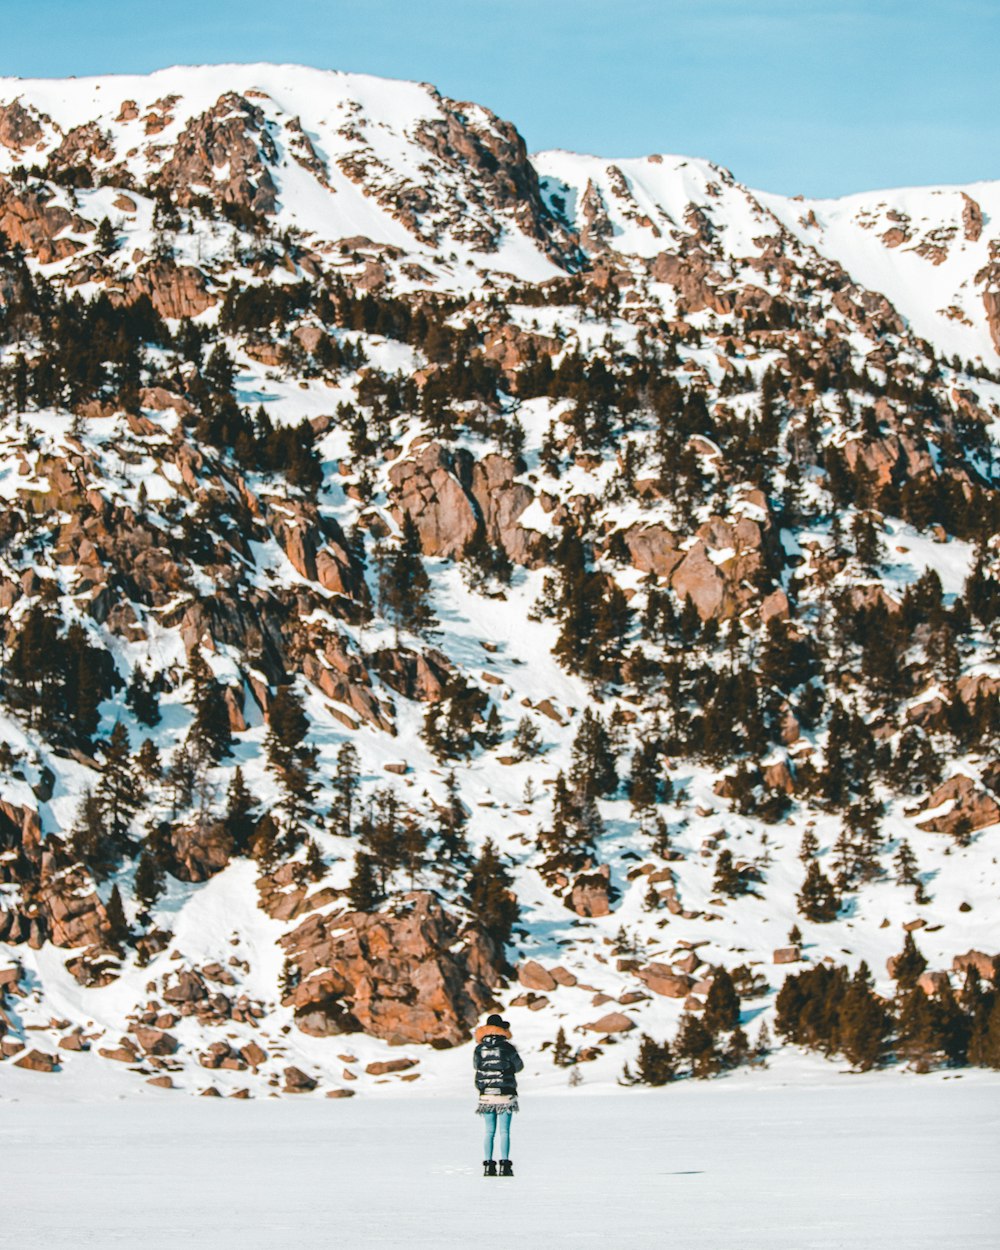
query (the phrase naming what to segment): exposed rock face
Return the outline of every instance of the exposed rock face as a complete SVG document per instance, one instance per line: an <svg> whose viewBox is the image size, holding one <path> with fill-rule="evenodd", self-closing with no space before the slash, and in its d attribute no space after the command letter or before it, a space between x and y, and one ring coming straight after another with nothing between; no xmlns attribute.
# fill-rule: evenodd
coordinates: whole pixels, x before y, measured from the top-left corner
<svg viewBox="0 0 1000 1250"><path fill-rule="evenodd" d="M58 1057L49 1053L33 1049L14 1061L14 1066L27 1070L36 1072L49 1073L54 1072L58 1064Z"/></svg>
<svg viewBox="0 0 1000 1250"><path fill-rule="evenodd" d="M91 227L61 205L52 202L52 193L47 190L16 189L6 178L0 177L0 229L7 237L10 244L20 246L43 265L62 260L81 250L84 244L63 235L69 229L78 230Z"/></svg>
<svg viewBox="0 0 1000 1250"><path fill-rule="evenodd" d="M124 302L130 304L143 295L148 296L157 312L165 318L175 319L196 317L216 303L217 297L210 291L208 281L201 270L193 266L178 266L171 262L154 262L141 269L125 288Z"/></svg>
<svg viewBox="0 0 1000 1250"><path fill-rule="evenodd" d="M953 971L964 974L971 968L974 968L984 982L990 982L1000 967L1000 955L990 955L977 950L970 950L964 954L956 955L953 960Z"/></svg>
<svg viewBox="0 0 1000 1250"><path fill-rule="evenodd" d="M373 669L392 690L408 699L432 703L440 699L451 668L447 658L437 651L414 652L404 647L393 649L383 649L370 656Z"/></svg>
<svg viewBox="0 0 1000 1250"><path fill-rule="evenodd" d="M609 882L609 871L607 866L602 866L596 870L578 875L570 889L566 898L566 905L578 915L585 917L597 917L610 914L614 894Z"/></svg>
<svg viewBox="0 0 1000 1250"><path fill-rule="evenodd" d="M515 564L536 567L543 558L544 540L542 535L518 524L518 520L534 500L534 494L529 485L515 481L517 466L509 458L496 454L489 454L476 462L473 468L470 492L477 504L484 523L487 542L501 546Z"/></svg>
<svg viewBox="0 0 1000 1250"><path fill-rule="evenodd" d="M630 1031L636 1027L635 1021L628 1016L621 1012L611 1012L596 1021L580 1026L590 1031L605 1034L622 1033Z"/></svg>
<svg viewBox="0 0 1000 1250"><path fill-rule="evenodd" d="M272 214L276 206L276 188L268 165L277 161L277 150L268 129L262 109L237 93L229 92L221 96L211 109L188 122L177 141L170 159L159 172L158 183L170 188L177 203L188 206L202 187L208 187L216 203L244 209L255 215Z"/></svg>
<svg viewBox="0 0 1000 1250"><path fill-rule="evenodd" d="M297 1021L311 1032L331 1034L359 1029L395 1044L427 1042L447 1047L466 1041L480 1015L493 1001L491 988L499 978L499 955L483 932L460 924L430 893L407 894L400 914L384 913L311 916L280 943L301 972L301 982L286 1001L295 1006Z"/></svg>
<svg viewBox="0 0 1000 1250"><path fill-rule="evenodd" d="M398 508L410 516L417 528L424 554L433 556L458 557L476 532L480 521L474 504L463 486L461 479L469 480L471 460L467 453L452 454L439 443L431 442L411 457L392 466L389 473Z"/></svg>
<svg viewBox="0 0 1000 1250"><path fill-rule="evenodd" d="M963 205L962 220L964 236L967 241L974 242L978 241L982 233L983 225L983 214L979 203L966 193L962 192Z"/></svg>
<svg viewBox="0 0 1000 1250"><path fill-rule="evenodd" d="M344 533L333 518L321 517L315 505L292 499L268 501L266 512L267 522L296 571L302 576L333 593L365 601L368 596L363 570L350 550Z"/></svg>
<svg viewBox="0 0 1000 1250"><path fill-rule="evenodd" d="M25 108L17 98L9 103L0 105L0 145L16 151L21 151L39 142L43 137L43 130L36 111Z"/></svg>
<svg viewBox="0 0 1000 1250"><path fill-rule="evenodd" d="M970 777L960 774L947 780L933 792L924 805L929 810L951 802L953 807L947 812L920 822L920 827L926 830L960 836L972 833L1000 822L1000 805L994 797L982 788Z"/></svg>
<svg viewBox="0 0 1000 1250"><path fill-rule="evenodd" d="M181 880L189 882L202 882L224 869L229 863L233 850L232 839L224 824L219 821L207 821L173 827L170 834L170 843L172 854L171 872Z"/></svg>

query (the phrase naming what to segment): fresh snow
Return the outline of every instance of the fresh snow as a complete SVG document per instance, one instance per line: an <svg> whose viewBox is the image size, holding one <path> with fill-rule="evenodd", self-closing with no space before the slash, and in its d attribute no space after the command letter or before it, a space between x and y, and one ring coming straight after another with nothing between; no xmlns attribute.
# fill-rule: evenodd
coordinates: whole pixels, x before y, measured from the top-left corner
<svg viewBox="0 0 1000 1250"><path fill-rule="evenodd" d="M775 1070L755 1077L588 1097L585 1087L538 1096L526 1089L512 1127L513 1181L481 1177L481 1126L470 1095L356 1102L185 1100L156 1090L126 1101L113 1085L80 1101L37 1096L31 1086L47 1078L21 1072L0 1105L0 1151L4 1160L3 1241L18 1250L103 1250L140 1243L147 1250L268 1250L327 1244L369 1250L516 1245L528 1250L586 1246L657 1250L994 1250L999 1209L995 1181L996 1140L1000 1124L1000 1083L984 1074L907 1078L814 1076L804 1088L788 1083Z"/></svg>

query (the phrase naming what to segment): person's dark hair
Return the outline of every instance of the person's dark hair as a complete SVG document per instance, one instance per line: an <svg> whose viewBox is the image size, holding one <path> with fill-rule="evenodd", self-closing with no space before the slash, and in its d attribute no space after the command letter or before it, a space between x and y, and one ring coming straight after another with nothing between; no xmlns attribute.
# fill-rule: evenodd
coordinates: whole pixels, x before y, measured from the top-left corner
<svg viewBox="0 0 1000 1250"><path fill-rule="evenodd" d="M509 1031L510 1027L509 1023L503 1019L499 1014L491 1014L486 1021L487 1026L501 1027Z"/></svg>

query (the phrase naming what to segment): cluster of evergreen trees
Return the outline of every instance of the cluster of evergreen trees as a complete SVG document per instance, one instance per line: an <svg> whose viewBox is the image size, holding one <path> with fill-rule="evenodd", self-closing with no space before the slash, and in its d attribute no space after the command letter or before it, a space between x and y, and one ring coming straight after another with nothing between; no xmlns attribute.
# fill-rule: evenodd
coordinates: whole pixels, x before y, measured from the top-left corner
<svg viewBox="0 0 1000 1250"><path fill-rule="evenodd" d="M898 990L891 1001L876 995L869 970L863 962L852 976L846 967L823 964L786 978L776 1002L776 1029L787 1040L830 1056L841 1054L854 1066L864 1071L892 1058L906 1060L920 1069L942 1064L1000 1068L1000 977L985 985L974 967L968 969L961 992L956 995L949 985L941 985L930 995L917 982L927 963L908 932L903 951L893 966Z"/></svg>

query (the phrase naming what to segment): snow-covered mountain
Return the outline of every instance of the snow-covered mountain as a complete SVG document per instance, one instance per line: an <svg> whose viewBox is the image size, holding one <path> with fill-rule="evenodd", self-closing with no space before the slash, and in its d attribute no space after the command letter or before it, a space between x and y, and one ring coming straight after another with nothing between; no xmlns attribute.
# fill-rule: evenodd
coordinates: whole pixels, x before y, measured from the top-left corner
<svg viewBox="0 0 1000 1250"><path fill-rule="evenodd" d="M748 1062L723 990L733 981L753 1044L759 1025L855 1061L1000 1062L1000 1012L990 989L966 990L961 1027L942 1025L971 963L989 985L996 946L999 691L995 447L1000 426L1000 182L806 201L748 190L711 162L664 155L616 162L556 151L530 156L512 124L426 86L284 66L174 67L146 77L0 82L0 629L3 645L0 835L0 1048L12 1063L94 1079L116 1060L155 1082L195 1091L376 1092L465 1081L470 1027L492 1003L510 1011L534 1080L608 1082L637 1067L639 1034L672 1039L681 1071ZM882 1021L867 1034L806 1034L782 979L866 961L876 982L858 993ZM915 932L929 968L886 963L903 950L905 931Z"/></svg>

